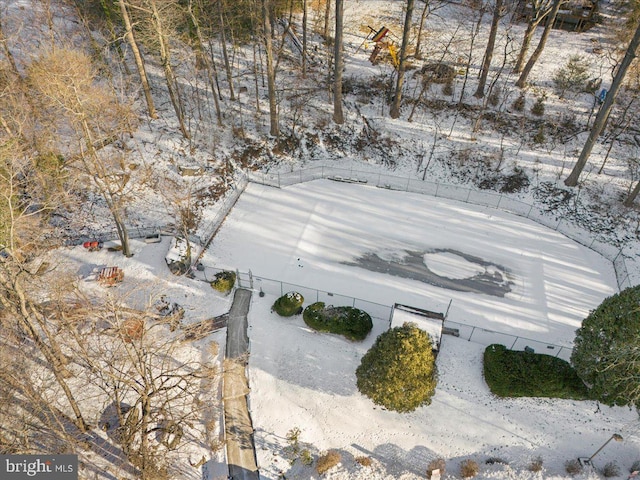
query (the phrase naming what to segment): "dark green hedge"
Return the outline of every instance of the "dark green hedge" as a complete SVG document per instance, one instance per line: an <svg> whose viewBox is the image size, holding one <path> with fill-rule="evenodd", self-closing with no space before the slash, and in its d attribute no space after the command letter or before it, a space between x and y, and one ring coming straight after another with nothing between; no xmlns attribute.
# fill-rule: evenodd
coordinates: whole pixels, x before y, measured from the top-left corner
<svg viewBox="0 0 640 480"><path fill-rule="evenodd" d="M363 340L371 330L373 325L370 315L363 311L353 307L344 306L338 307L330 306L326 308L324 302L317 302L308 306L303 313L303 319L308 326L318 331L340 334L351 340Z"/></svg>
<svg viewBox="0 0 640 480"><path fill-rule="evenodd" d="M564 360L547 355L520 351L512 351L501 345L494 344L487 347L484 353L484 378L490 389L496 395L502 397L541 397L583 400L589 398L588 390L573 368Z"/></svg>
<svg viewBox="0 0 640 480"><path fill-rule="evenodd" d="M276 299L271 309L281 316L287 317L302 313L302 306L304 302L304 298L299 292L290 292Z"/></svg>

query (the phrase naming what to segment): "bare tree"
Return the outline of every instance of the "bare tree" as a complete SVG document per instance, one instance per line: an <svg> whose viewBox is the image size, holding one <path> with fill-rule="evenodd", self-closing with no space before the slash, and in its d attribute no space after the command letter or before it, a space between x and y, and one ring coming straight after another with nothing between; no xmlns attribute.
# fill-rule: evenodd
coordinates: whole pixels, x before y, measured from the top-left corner
<svg viewBox="0 0 640 480"><path fill-rule="evenodd" d="M551 12L553 4L551 0L533 0L526 4L531 6L531 12L527 18L527 25L517 59L513 71L515 73L520 73L524 65L529 47L534 34L538 26L547 16Z"/></svg>
<svg viewBox="0 0 640 480"><path fill-rule="evenodd" d="M302 29L302 75L304 79L306 77L307 69L307 53L308 21L308 4L307 0L303 0L303 6Z"/></svg>
<svg viewBox="0 0 640 480"><path fill-rule="evenodd" d="M331 12L331 0L325 0L324 20L323 27L322 35L328 45L329 35L330 14Z"/></svg>
<svg viewBox="0 0 640 480"><path fill-rule="evenodd" d="M157 116L149 82L144 62L137 43L132 26L128 10L124 0L118 0L121 14L125 28L125 34L128 43L132 51L141 82L142 87L150 117L155 119Z"/></svg>
<svg viewBox="0 0 640 480"><path fill-rule="evenodd" d="M276 138L279 134L279 123L277 106L276 77L274 58L274 54L272 34L271 4L270 0L261 0L262 12L263 39L265 47L267 78L269 103L270 125L270 135Z"/></svg>
<svg viewBox="0 0 640 480"><path fill-rule="evenodd" d="M586 142L575 165L570 174L564 181L565 185L570 186L576 186L578 182L580 175L586 164L597 139L605 127L617 95L624 80L628 69L635 58L640 44L640 23L638 23L635 33L629 44L624 57L618 68L613 80L612 84L597 115Z"/></svg>
<svg viewBox="0 0 640 480"><path fill-rule="evenodd" d="M105 304L90 306L91 318L74 321L76 327L68 329L75 339L73 352L86 373L88 383L102 391L104 407L99 426L120 445L133 465L138 468L142 479L154 480L171 477L168 471L171 465L167 455L187 439L187 430L199 417L198 397L201 380L215 376L216 368L196 360L185 360L179 356L181 348L182 331L171 332L151 306L141 311L127 307L124 299L115 298ZM98 325L109 325L108 329L95 327Z"/></svg>
<svg viewBox="0 0 640 480"><path fill-rule="evenodd" d="M218 8L218 13L220 24L220 40L224 63L229 89L230 100L235 101L236 97L235 95L233 77L231 63L229 59L226 34L227 22L225 21L224 8L224 0L217 0Z"/></svg>
<svg viewBox="0 0 640 480"><path fill-rule="evenodd" d="M548 16L545 27L538 44L536 48L527 62L518 79L515 85L522 89L526 84L527 79L530 73L543 51L556 19L558 11L565 0L554 0L552 8Z"/></svg>
<svg viewBox="0 0 640 480"><path fill-rule="evenodd" d="M205 54L205 39L200 25L200 21L194 10L194 0L189 0L187 8L191 19L196 38L198 50L202 53L201 58L205 66L210 88L213 96L218 126L223 126L222 117L219 99L219 91L217 91L217 73L215 70L211 57ZM202 6L200 1L198 1L198 11L202 10Z"/></svg>
<svg viewBox="0 0 640 480"><path fill-rule="evenodd" d="M498 28L500 20L506 13L506 10L503 5L503 0L496 0L493 10L492 22L488 41L480 73L478 86L474 96L478 98L483 98L485 93L484 91L494 51Z"/></svg>
<svg viewBox="0 0 640 480"><path fill-rule="evenodd" d="M170 99L175 111L180 130L184 138L189 139L190 134L186 126L184 103L181 98L179 84L175 75L171 61L170 33L165 24L165 20L172 10L167 12L159 10L157 0L144 0L148 5L151 16L151 22L154 28L157 39L161 63L165 74L165 78ZM172 5L170 3L165 5Z"/></svg>
<svg viewBox="0 0 640 480"><path fill-rule="evenodd" d="M66 50L56 50L46 54L32 64L29 69L29 80L39 102L39 111L50 118L56 118L58 128L62 133L68 125L75 134L76 150L70 154L67 163L78 167L93 185L104 200L112 216L124 255L131 256L128 233L125 223L125 209L131 175L124 150L117 151L103 148L118 139L130 130L133 120L133 113L129 107L121 103L112 91L95 83L96 75L89 58L81 52Z"/></svg>
<svg viewBox="0 0 640 480"><path fill-rule="evenodd" d="M342 92L342 82L344 66L343 39L343 22L344 0L335 0L335 6L336 10L335 17L334 61L334 77L333 100L333 119L336 124L343 124L344 120Z"/></svg>
<svg viewBox="0 0 640 480"><path fill-rule="evenodd" d="M54 153L46 152L48 132L47 125L37 125L32 118L33 110L25 84L20 77L15 77L1 90L0 115L4 129L0 130L0 252L0 312L1 326L18 338L31 341L34 350L49 366L51 374L61 396L73 411L75 428L86 432L87 426L78 402L67 381L67 367L68 361L59 344L57 336L34 293L39 291L37 274L33 270L32 259L49 247L54 237L46 221L49 214L65 202L64 175L59 157Z"/></svg>
<svg viewBox="0 0 640 480"><path fill-rule="evenodd" d="M393 102L390 109L390 117L396 119L400 117L400 109L402 94L402 89L404 81L404 76L406 68L408 43L409 44L410 31L412 24L412 16L415 3L415 0L407 0L407 5L403 31L403 35L400 53L400 59L398 68L398 72Z"/></svg>

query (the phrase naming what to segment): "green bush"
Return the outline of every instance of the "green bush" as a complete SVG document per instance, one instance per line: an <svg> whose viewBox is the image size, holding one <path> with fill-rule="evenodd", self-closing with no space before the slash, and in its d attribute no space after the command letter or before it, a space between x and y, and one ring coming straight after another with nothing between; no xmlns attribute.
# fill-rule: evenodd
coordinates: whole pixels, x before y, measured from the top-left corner
<svg viewBox="0 0 640 480"><path fill-rule="evenodd" d="M355 308L346 306L334 307L333 306L325 307L324 302L317 302L306 307L303 313L303 319L308 326L318 331L340 334L351 340L363 340L371 330L373 325L370 315L363 311Z"/></svg>
<svg viewBox="0 0 640 480"><path fill-rule="evenodd" d="M412 323L406 323L401 327L395 327L381 334L370 349L362 358L360 365L356 368L357 387L360 392L368 397L375 403L397 412L410 412L421 406L429 405L435 392L437 381L437 372L431 339L428 334Z"/></svg>
<svg viewBox="0 0 640 480"><path fill-rule="evenodd" d="M484 353L484 378L493 394L502 397L543 397L582 400L589 398L588 390L573 368L564 360L547 355L516 351L512 351L501 345L494 344L487 347Z"/></svg>
<svg viewBox="0 0 640 480"><path fill-rule="evenodd" d="M631 388L629 379L638 378L640 374L640 364L637 360L638 356L638 339L640 335L640 286L634 286L626 289L606 299L583 320L581 328L577 331L571 361L578 374L590 388L591 397L609 406L634 405L640 409L640 389Z"/></svg>
<svg viewBox="0 0 640 480"><path fill-rule="evenodd" d="M584 90L587 85L589 78L589 66L586 58L579 55L572 55L565 66L557 70L554 75L553 80L557 93L562 99L567 91L579 92Z"/></svg>
<svg viewBox="0 0 640 480"><path fill-rule="evenodd" d="M215 280L211 282L211 287L217 291L227 295L233 288L235 284L236 276L235 272L231 271L222 271L215 274Z"/></svg>
<svg viewBox="0 0 640 480"><path fill-rule="evenodd" d="M543 94L542 96L538 97L535 102L531 108L531 113L537 116L543 116L545 112L545 104L544 102L546 98Z"/></svg>
<svg viewBox="0 0 640 480"><path fill-rule="evenodd" d="M299 292L289 292L276 300L271 309L281 316L288 317L298 314L302 312L302 306L304 302L304 298Z"/></svg>

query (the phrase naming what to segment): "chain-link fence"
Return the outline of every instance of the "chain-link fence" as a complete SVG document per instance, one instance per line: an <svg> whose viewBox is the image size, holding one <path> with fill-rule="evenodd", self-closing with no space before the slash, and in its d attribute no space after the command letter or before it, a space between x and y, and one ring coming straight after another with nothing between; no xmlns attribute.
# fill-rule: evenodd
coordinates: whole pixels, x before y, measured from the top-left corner
<svg viewBox="0 0 640 480"><path fill-rule="evenodd" d="M304 297L306 305L321 301L328 305L339 306L351 306L367 312L375 323L385 329L390 327L393 307L363 299L273 279L253 275L251 271L245 272L236 270L236 285L241 288L245 288L273 296L278 297L290 292L300 293ZM569 361L572 351L570 347L562 346L483 328L478 326L463 324L445 319L443 326L449 333L469 341L487 346L493 344L500 344L512 350L519 350L532 349L536 352L554 356ZM199 262L194 273L195 277L203 281L211 282L222 269L206 266Z"/></svg>
<svg viewBox="0 0 640 480"><path fill-rule="evenodd" d="M562 346L505 333L470 325L463 324L456 322L445 320L444 325L448 333L456 335L463 339L486 346L493 344L501 344L511 350L516 350L521 351L528 350L532 350L537 353L550 355L564 360L569 362L573 349L570 347Z"/></svg>
<svg viewBox="0 0 640 480"><path fill-rule="evenodd" d="M497 209L524 217L558 232L603 256L613 263L619 290L622 290L635 284L630 274L638 275L638 269L630 269L629 265L635 266L635 259L625 255L621 249L596 239L590 232L564 219L555 218L535 205L498 193L478 190L465 186L445 184L419 180L415 178L395 176L371 170L362 169L356 170L330 166L318 166L291 172L279 173L249 172L248 177L251 182L278 187L282 187L318 179L330 179L353 183L373 185L376 187L434 196Z"/></svg>
<svg viewBox="0 0 640 480"><path fill-rule="evenodd" d="M156 234L171 235L175 234L175 230L172 226L164 225L159 225L155 226L144 226L126 227L129 238L134 239L145 238ZM116 228L113 229L79 235L71 238L66 241L67 246L80 245L87 241L94 241L105 242L119 239Z"/></svg>

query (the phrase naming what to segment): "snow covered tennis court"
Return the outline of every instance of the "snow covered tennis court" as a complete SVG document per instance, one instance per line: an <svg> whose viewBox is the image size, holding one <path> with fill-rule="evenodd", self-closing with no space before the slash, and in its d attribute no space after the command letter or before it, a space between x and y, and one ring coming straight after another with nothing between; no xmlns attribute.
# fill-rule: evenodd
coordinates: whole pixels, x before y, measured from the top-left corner
<svg viewBox="0 0 640 480"><path fill-rule="evenodd" d="M555 232L525 219L497 211L424 196L321 180L280 189L251 184L238 202L203 259L203 264L250 271L260 276L390 305L395 302L443 312L451 301L448 320L569 347L582 319L605 298L616 291L615 275L609 261ZM276 479L281 472L289 478L314 478L312 470L295 464L292 468L283 456L286 432L295 427L302 429L301 441L312 444L314 452L336 447L343 454L343 463L327 479L422 478L428 461L440 455L450 461L450 472L457 474L456 463L470 457L481 463L489 456L501 456L511 465L484 466L480 478L565 478L563 461L580 456L588 456L616 431L626 439L598 455L602 464L615 459L625 473L639 455L639 440L633 436L637 414L627 409L596 408L596 403L533 399L498 400L492 397L482 379L482 345L445 336L438 359L440 379L433 404L406 416L384 411L356 392L354 373L360 359L384 327L381 321L362 345L310 331L300 319L280 319L269 312L274 296L255 297L250 314L251 356L250 360L251 402L262 478ZM376 257L396 267L420 254L432 275L457 280L485 275L511 290L503 295L455 290L355 265L359 259ZM546 460L543 476L526 471L525 465L537 454ZM375 459L373 468L360 467L352 460L362 454Z"/></svg>

